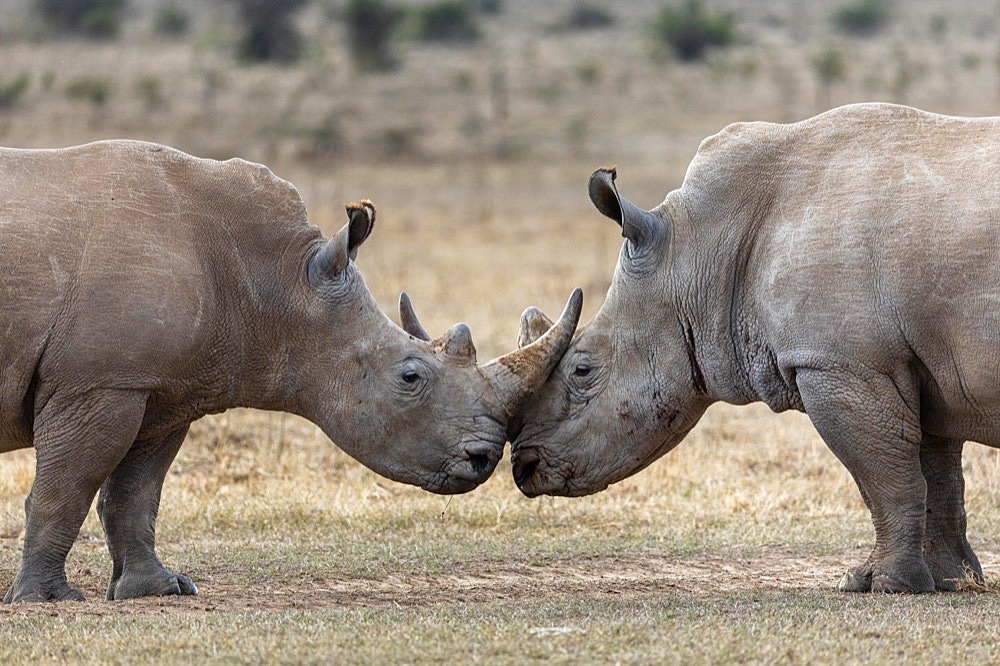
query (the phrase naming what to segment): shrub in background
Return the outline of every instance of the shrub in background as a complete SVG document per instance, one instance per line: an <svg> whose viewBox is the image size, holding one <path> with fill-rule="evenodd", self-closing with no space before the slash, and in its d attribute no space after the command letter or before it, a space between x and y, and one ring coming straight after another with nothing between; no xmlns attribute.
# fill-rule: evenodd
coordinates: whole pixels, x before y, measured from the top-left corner
<svg viewBox="0 0 1000 666"><path fill-rule="evenodd" d="M18 76L9 80L0 80L0 108L8 108L14 106L28 89L30 82L30 78L27 73L23 73Z"/></svg>
<svg viewBox="0 0 1000 666"><path fill-rule="evenodd" d="M609 10L602 6L585 2L579 2L572 7L566 20L567 29L576 30L600 29L612 26L615 21L614 15Z"/></svg>
<svg viewBox="0 0 1000 666"><path fill-rule="evenodd" d="M503 8L503 4L502 0L467 0L467 3L476 11L483 14L493 15L500 14Z"/></svg>
<svg viewBox="0 0 1000 666"><path fill-rule="evenodd" d="M846 70L845 61L839 50L834 45L828 45L812 57L811 63L819 84L818 86L817 105L824 110L830 107L832 102L832 90L833 84L846 78Z"/></svg>
<svg viewBox="0 0 1000 666"><path fill-rule="evenodd" d="M239 52L242 59L253 62L275 61L289 64L299 59L304 51L304 45L302 36L294 22L294 13L305 4L307 0L235 0L241 17L245 25L245 31L240 43Z"/></svg>
<svg viewBox="0 0 1000 666"><path fill-rule="evenodd" d="M75 80L68 84L65 90L66 95L71 99L86 101L97 107L104 107L112 95L112 85L107 80L91 77L84 77Z"/></svg>
<svg viewBox="0 0 1000 666"><path fill-rule="evenodd" d="M684 61L692 61L701 59L709 47L724 47L729 45L735 40L735 20L731 15L716 13L704 9L698 0L689 0L680 8L664 8L653 20L653 33L658 45L668 47L678 59Z"/></svg>
<svg viewBox="0 0 1000 666"><path fill-rule="evenodd" d="M889 17L889 8L887 0L856 0L855 2L840 7L833 12L832 20L836 27L847 33L862 36L874 34L880 30L887 24Z"/></svg>
<svg viewBox="0 0 1000 666"><path fill-rule="evenodd" d="M170 2L158 8L153 17L153 31L158 35L171 38L177 38L186 34L189 30L191 21L190 16L184 8L172 2Z"/></svg>
<svg viewBox="0 0 1000 666"><path fill-rule="evenodd" d="M126 7L126 0L33 0L33 9L48 25L58 31L78 34L97 39L109 39L117 36L120 30L122 15Z"/></svg>
<svg viewBox="0 0 1000 666"><path fill-rule="evenodd" d="M348 0L343 15L347 33L348 48L353 62L358 69L365 71L385 71L393 69L398 63L391 48L391 40L402 18L401 10L387 4L382 0Z"/></svg>
<svg viewBox="0 0 1000 666"><path fill-rule="evenodd" d="M152 75L146 75L137 80L135 86L135 91L138 97L143 101L143 105L146 111L150 112L155 111L163 107L165 103L165 97L163 93L161 80L157 77Z"/></svg>
<svg viewBox="0 0 1000 666"><path fill-rule="evenodd" d="M467 3L456 0L442 0L431 4L414 7L411 11L412 30L414 38L425 41L467 42L478 40L482 33L476 23L474 13Z"/></svg>

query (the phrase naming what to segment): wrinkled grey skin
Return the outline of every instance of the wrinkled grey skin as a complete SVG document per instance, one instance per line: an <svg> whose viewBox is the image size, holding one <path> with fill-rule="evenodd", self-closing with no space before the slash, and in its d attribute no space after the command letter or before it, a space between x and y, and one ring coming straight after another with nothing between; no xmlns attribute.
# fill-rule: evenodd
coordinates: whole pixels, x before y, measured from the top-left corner
<svg viewBox="0 0 1000 666"><path fill-rule="evenodd" d="M437 341L426 335L403 296L399 305L409 334L383 315L352 260L374 225L375 207L368 201L348 206L349 223L330 240L309 223L298 192L265 168L239 160L201 160L162 146L117 140L52 151L0 149L0 290L5 304L0 311L0 451L36 448L36 477L27 501L23 562L5 601L79 600L84 597L67 583L64 560L99 488L98 510L114 565L107 598L197 593L191 579L165 569L154 551L154 529L163 479L193 419L238 406L287 411L309 418L350 455L383 476L440 493L464 493L486 480L503 454L507 418L550 371L572 336L582 297L575 293L562 324L528 354L521 350L480 367L467 327L459 324Z"/></svg>
<svg viewBox="0 0 1000 666"><path fill-rule="evenodd" d="M643 468L678 444L715 400L739 405L761 400L775 411L806 411L825 442L854 476L873 519L876 541L870 557L841 580L843 591L922 591L955 589L957 579L983 574L967 539L961 459L964 440L1000 445L1000 119L955 119L888 104L845 106L797 124L737 123L703 142L680 187L651 212L640 210L616 193L613 169L594 173L590 196L599 210L621 224L626 239L607 298L592 322L581 329L559 365L510 429L514 478L526 494L582 495L597 492ZM548 320L530 308L522 318L522 341L531 341Z"/></svg>

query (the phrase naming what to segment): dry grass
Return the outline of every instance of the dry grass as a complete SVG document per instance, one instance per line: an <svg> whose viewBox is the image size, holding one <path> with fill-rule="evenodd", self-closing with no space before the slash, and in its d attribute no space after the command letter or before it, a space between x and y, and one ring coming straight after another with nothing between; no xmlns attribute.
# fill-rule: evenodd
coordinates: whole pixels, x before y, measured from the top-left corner
<svg viewBox="0 0 1000 666"><path fill-rule="evenodd" d="M873 538L870 523L849 475L825 448L803 415L718 405L676 451L641 473L594 497L526 499L518 493L504 464L480 490L448 499L381 479L341 453L311 425L286 415L236 411L197 422L166 482L158 536L163 559L198 581L200 598L101 602L110 564L96 516L89 517L69 561L70 576L93 600L86 605L0 608L0 661L17 662L538 663L900 662L985 663L1000 659L992 634L1000 599L994 582L1000 565L1000 453L970 444L965 462L971 537L987 571L986 593L908 597L843 596L833 590L842 570L865 556ZM585 320L597 309L608 283L621 237L586 201L585 180L596 165L618 162L621 189L638 204L654 206L679 180L700 139L733 119L796 119L816 112L820 92L809 66L809 55L832 39L823 2L720 2L743 15L744 44L699 66L658 65L646 58L643 25L657 2L615 2L622 21L610 32L557 36L548 29L571 3L506 0L483 45L470 50L411 47L401 72L363 79L351 73L336 26L315 23L328 37L299 68L237 68L223 47L231 37L220 18L207 15L196 45L151 43L137 9L124 45L24 42L0 28L2 76L28 70L34 82L22 103L0 114L0 141L12 145L59 145L108 136L133 136L171 143L199 154L264 160L301 189L314 222L330 233L344 222L343 202L369 196L380 208L378 227L358 259L367 282L387 311L405 288L432 334L463 318L471 325L482 359L512 347L519 313L530 303L556 313L574 286L586 289ZM884 39L836 43L851 55L847 80L833 85L832 102L895 98L942 112L988 113L997 101L993 10L967 0L956 3L909 2ZM0 456L0 585L9 583L18 565L24 499L33 478L31 451ZM65 85L86 73L108 78L116 92L102 109L66 99ZM348 141L342 152L312 162L301 157L318 125L333 114ZM138 78L158 76L167 101L150 111L131 93ZM500 70L509 90L509 115L499 116L489 85ZM927 28L934 13L946 15L948 31L933 42ZM401 133L415 141L390 155L386 139Z"/></svg>

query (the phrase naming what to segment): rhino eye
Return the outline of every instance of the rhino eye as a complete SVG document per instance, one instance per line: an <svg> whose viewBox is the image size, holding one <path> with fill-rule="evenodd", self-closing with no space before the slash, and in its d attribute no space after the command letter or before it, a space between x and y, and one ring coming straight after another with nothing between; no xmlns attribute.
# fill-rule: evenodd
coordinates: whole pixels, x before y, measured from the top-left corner
<svg viewBox="0 0 1000 666"><path fill-rule="evenodd" d="M587 377L591 372L591 366L584 364L580 364L575 367L573 374L577 377Z"/></svg>
<svg viewBox="0 0 1000 666"><path fill-rule="evenodd" d="M420 380L420 376L417 372L410 370L403 372L402 377L403 381L409 384L415 383Z"/></svg>

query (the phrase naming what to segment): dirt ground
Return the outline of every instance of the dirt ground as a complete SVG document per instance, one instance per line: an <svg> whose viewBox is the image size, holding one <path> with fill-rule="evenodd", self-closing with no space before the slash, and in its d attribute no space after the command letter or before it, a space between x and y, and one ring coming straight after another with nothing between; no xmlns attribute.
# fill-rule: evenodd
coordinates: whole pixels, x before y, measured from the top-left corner
<svg viewBox="0 0 1000 666"><path fill-rule="evenodd" d="M257 586L219 581L199 582L198 597L162 597L113 602L104 601L94 586L99 584L97 572L87 572L81 586L91 599L86 602L68 602L36 605L24 604L0 606L0 617L35 614L67 617L112 616L124 613L150 615L258 611L327 610L393 607L429 607L449 603L487 603L520 598L534 603L572 597L610 595L622 600L648 598L670 591L702 598L741 592L784 590L815 590L837 595L836 584L847 567L860 563L866 553L860 550L839 555L803 558L779 550L751 558L693 557L682 559L653 556L602 557L571 561L555 561L540 565L513 564L509 566L486 563L477 570L475 562L466 563L461 573L391 575L381 580L344 577ZM988 580L1000 576L1000 552L981 552Z"/></svg>

